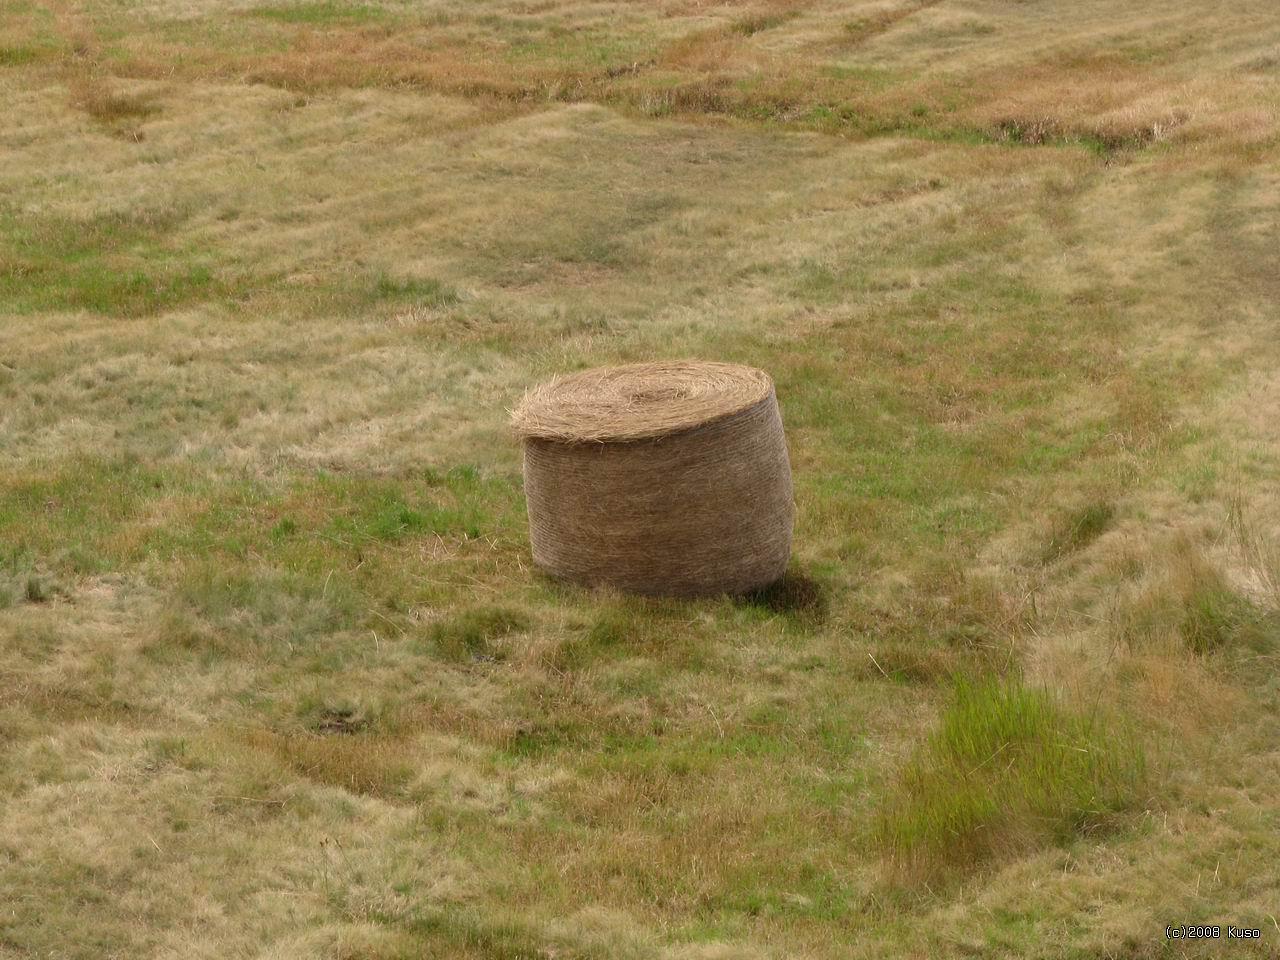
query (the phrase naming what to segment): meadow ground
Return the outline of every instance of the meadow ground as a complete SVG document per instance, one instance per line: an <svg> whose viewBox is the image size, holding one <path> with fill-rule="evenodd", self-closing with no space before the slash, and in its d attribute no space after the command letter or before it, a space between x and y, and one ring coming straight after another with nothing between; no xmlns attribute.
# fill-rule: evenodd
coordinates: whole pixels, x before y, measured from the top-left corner
<svg viewBox="0 0 1280 960"><path fill-rule="evenodd" d="M638 1L0 0L0 958L702 958L1274 956L1280 948L1280 552L1280 338L1280 20L1273 0L882 0ZM742 602L646 602L555 585L531 570L517 451L504 421L527 384L586 365L682 355L748 362L776 376L798 486L794 570L780 588ZM1260 927L1258 943L1164 941L1169 923Z"/></svg>

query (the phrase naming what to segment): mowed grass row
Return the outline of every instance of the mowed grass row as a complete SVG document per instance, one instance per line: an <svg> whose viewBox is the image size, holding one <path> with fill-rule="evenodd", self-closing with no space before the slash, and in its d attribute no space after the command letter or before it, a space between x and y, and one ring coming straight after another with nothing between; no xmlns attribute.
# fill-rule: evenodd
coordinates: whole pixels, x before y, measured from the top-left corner
<svg viewBox="0 0 1280 960"><path fill-rule="evenodd" d="M408 87L517 105L548 101L605 103L651 116L729 117L855 136L904 134L960 142L1081 145L1103 156L1183 139L1210 145L1222 139L1251 152L1271 134L1244 91L1272 65L1258 50L1275 33L1265 3L1247 3L1215 21L1222 45L1191 44L1181 22L1146 2L1120 12L1099 2L1080 9L1071 29L1039 9L1012 10L975 0L940 10L938 2L825 6L802 0L764 0L760 3L658 7L549 5L517 14L464 4L268 3L232 12L193 2L182 17L15 3L2 55L12 65L44 66L70 60L77 103L87 114L124 137L133 136L157 106L148 95L117 89L111 76L157 79L181 70L187 80L242 77L306 93L350 87ZM1197 110L1196 97L1211 98L1213 111ZM1240 83L1220 82L1224 70L1239 74Z"/></svg>
<svg viewBox="0 0 1280 960"><path fill-rule="evenodd" d="M28 742L66 723L105 723L143 732L143 753L178 780L202 782L226 817L239 803L318 818L307 797L326 788L420 812L436 830L480 844L470 855L525 867L514 889L565 904L605 898L685 920L678 937L737 938L775 926L783 940L866 919L866 882L819 863L907 863L905 876L963 877L976 866L1079 835L1106 837L1149 802L1159 780L1142 777L1141 749L1113 736L1110 708L1088 728L1049 693L1018 679L1017 664L1040 621L1003 583L969 573L946 553L1005 525L1004 516L938 529L929 497L905 507L900 486L880 492L887 515L822 540L810 519L810 543L826 543L836 560L802 548L795 575L814 587L733 604L668 604L601 598L544 583L529 570L517 478L471 467L387 477L284 473L285 480L233 481L201 468L87 460L49 477L15 482L4 497L5 541L13 545L7 599L18 619L18 735ZM900 775L879 750L902 739L901 705L944 702L950 675L1009 674L985 699L961 692L950 725L979 738L963 748L941 739ZM83 631L60 626L88 585L123 576L150 583L153 600L126 615L131 643L107 642L82 663ZM1161 594L1194 652L1269 650L1237 639L1233 594L1211 579L1206 589ZM1060 512L1024 549L1023 575L1068 565L1121 522L1111 501ZM884 592L850 576L862 545L888 537L898 545L897 571L913 569L900 545L910 543L920 572ZM460 794L422 775L431 743L468 744ZM705 828L721 859L694 881L682 810ZM573 772L545 798L525 796L513 778ZM435 931L414 908L379 921L396 930ZM161 734L175 708L214 723ZM77 774L47 760L32 771L48 783ZM755 866L756 844L777 845L775 867ZM579 840L558 850L547 840L568 830ZM190 830L190 812L157 829ZM489 797L469 813L468 789ZM494 803L515 821L495 826ZM638 832L625 855L613 843ZM933 496L974 495L948 486ZM570 879L552 884L556 862Z"/></svg>
<svg viewBox="0 0 1280 960"><path fill-rule="evenodd" d="M912 5L887 11L792 4L590 20L591 12L324 4L132 12L10 4L0 60L15 119L0 230L0 444L0 593L4 822L0 830L0 948L23 955L544 956L1152 955L1171 917L1265 924L1274 877L1275 617L1271 446L1237 400L1243 385L1266 398L1276 182L1266 171L1265 39L1244 9L1217 48L1195 47L1213 105L1157 135L1178 72L1176 24L1090 5L1049 75L979 71L991 47L1046 27L1035 11ZM557 586L531 569L516 451L504 412L534 380L594 363L688 354L749 362L775 374L797 477L795 568L779 588L739 601L649 602ZM1134 109L1108 121L1106 103L1004 103L1013 76L1060 89L1063 77L1122 90ZM444 84L445 67L480 50L466 89ZM858 143L796 130L901 135ZM812 51L842 61L815 87ZM1113 120L1141 137L1095 143ZM965 94L948 107L939 92L959 75Z"/></svg>

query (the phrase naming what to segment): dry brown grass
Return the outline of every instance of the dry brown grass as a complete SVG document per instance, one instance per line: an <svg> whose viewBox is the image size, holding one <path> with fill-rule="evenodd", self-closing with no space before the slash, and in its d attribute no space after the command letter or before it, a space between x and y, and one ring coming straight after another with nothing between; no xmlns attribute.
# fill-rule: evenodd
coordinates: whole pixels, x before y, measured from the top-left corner
<svg viewBox="0 0 1280 960"><path fill-rule="evenodd" d="M876 9L864 15L844 23L842 36L836 42L838 48L855 47L866 43L887 32L903 21L919 12L937 4L941 0L913 0L894 7Z"/></svg>
<svg viewBox="0 0 1280 960"><path fill-rule="evenodd" d="M400 797L414 770L407 760L401 743L357 731L333 730L282 733L268 730L245 731L242 742L251 749L274 754L286 767L309 781L340 788L356 794L384 797Z"/></svg>
<svg viewBox="0 0 1280 960"><path fill-rule="evenodd" d="M1275 655L1276 403L1276 78L1268 60L1279 38L1270 0L1217 8L1191 2L672 4L296 2L245 12L211 0L0 8L0 95L5 100L0 230L0 954L69 957L615 957L1156 956L1163 925L1180 916L1269 925L1277 888ZM531 570L517 453L505 414L527 387L565 369L700 355L767 368L776 381L795 470L798 527L788 589L735 602L672 603L569 590ZM895 875L874 831L917 752L941 729L953 675L1022 677L1073 718L1099 710L1141 742L1150 776L1104 819L1068 790L1046 834L1004 792L992 823L1005 833L982 868L948 863L927 887Z"/></svg>
<svg viewBox="0 0 1280 960"><path fill-rule="evenodd" d="M138 78L173 77L175 69L188 79L241 79L314 93L346 87L414 87L444 94L518 103L547 101L608 103L649 112L764 117L856 134L940 124L939 132L1029 143L1084 141L1104 150L1140 148L1178 136L1203 142L1258 141L1274 128L1275 114L1221 79L1173 72L1160 60L1149 62L1121 53L1054 52L1047 58L992 67L975 57L958 85L954 75L925 73L871 92L861 76L845 79L818 64L801 63L762 44L762 39L802 19L806 33L818 29L806 4L782 3L763 6L650 48L649 54L600 66L564 62L551 56L510 59L500 46L475 45L451 29L409 25L336 23L321 30L295 28L286 50L242 51L195 41L127 39L116 71ZM842 26L822 17L836 36L853 32L856 47L934 5L917 3L873 11ZM110 95L98 95L103 111L112 112ZM93 39L81 40L75 49L92 49ZM124 101L120 107L138 109L138 101ZM957 93L965 105L955 110ZM830 122L833 108L841 121Z"/></svg>

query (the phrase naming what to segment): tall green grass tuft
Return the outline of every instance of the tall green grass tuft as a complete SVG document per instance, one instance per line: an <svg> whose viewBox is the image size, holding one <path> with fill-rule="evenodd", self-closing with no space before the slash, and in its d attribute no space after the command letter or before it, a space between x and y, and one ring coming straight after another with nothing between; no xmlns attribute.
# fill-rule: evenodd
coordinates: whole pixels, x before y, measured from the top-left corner
<svg viewBox="0 0 1280 960"><path fill-rule="evenodd" d="M1101 718L1075 713L1045 692L1016 679L960 680L956 680L952 698L938 728L907 763L876 826L878 842L898 873L907 878L933 879L1038 846L1065 842L1098 828L1135 803L1145 779L1145 761L1140 747L1121 730L1111 729Z"/></svg>

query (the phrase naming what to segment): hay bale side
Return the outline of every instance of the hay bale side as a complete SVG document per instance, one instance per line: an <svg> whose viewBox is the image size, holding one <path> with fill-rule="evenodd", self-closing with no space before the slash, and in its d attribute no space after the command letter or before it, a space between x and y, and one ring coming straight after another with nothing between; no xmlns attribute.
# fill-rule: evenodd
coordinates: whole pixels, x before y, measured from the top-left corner
<svg viewBox="0 0 1280 960"><path fill-rule="evenodd" d="M633 390L622 406L605 404L615 433L641 434L641 438L571 441L572 422L554 417L556 436L524 436L525 483L534 561L550 574L587 585L608 585L632 593L686 597L745 593L772 584L784 574L789 558L793 519L791 474L780 414L772 382L758 371L740 367L739 392L725 396L726 365L708 365L721 384L683 411L680 396L651 369L632 369L627 377ZM656 403L663 429L674 430L658 437L644 435L656 428L644 407ZM697 379L699 365L690 361L677 370L680 380ZM601 433L601 416L587 415L583 432ZM582 400L580 383L574 387L576 402ZM631 416L618 420L619 408ZM598 413L601 405L586 403Z"/></svg>

